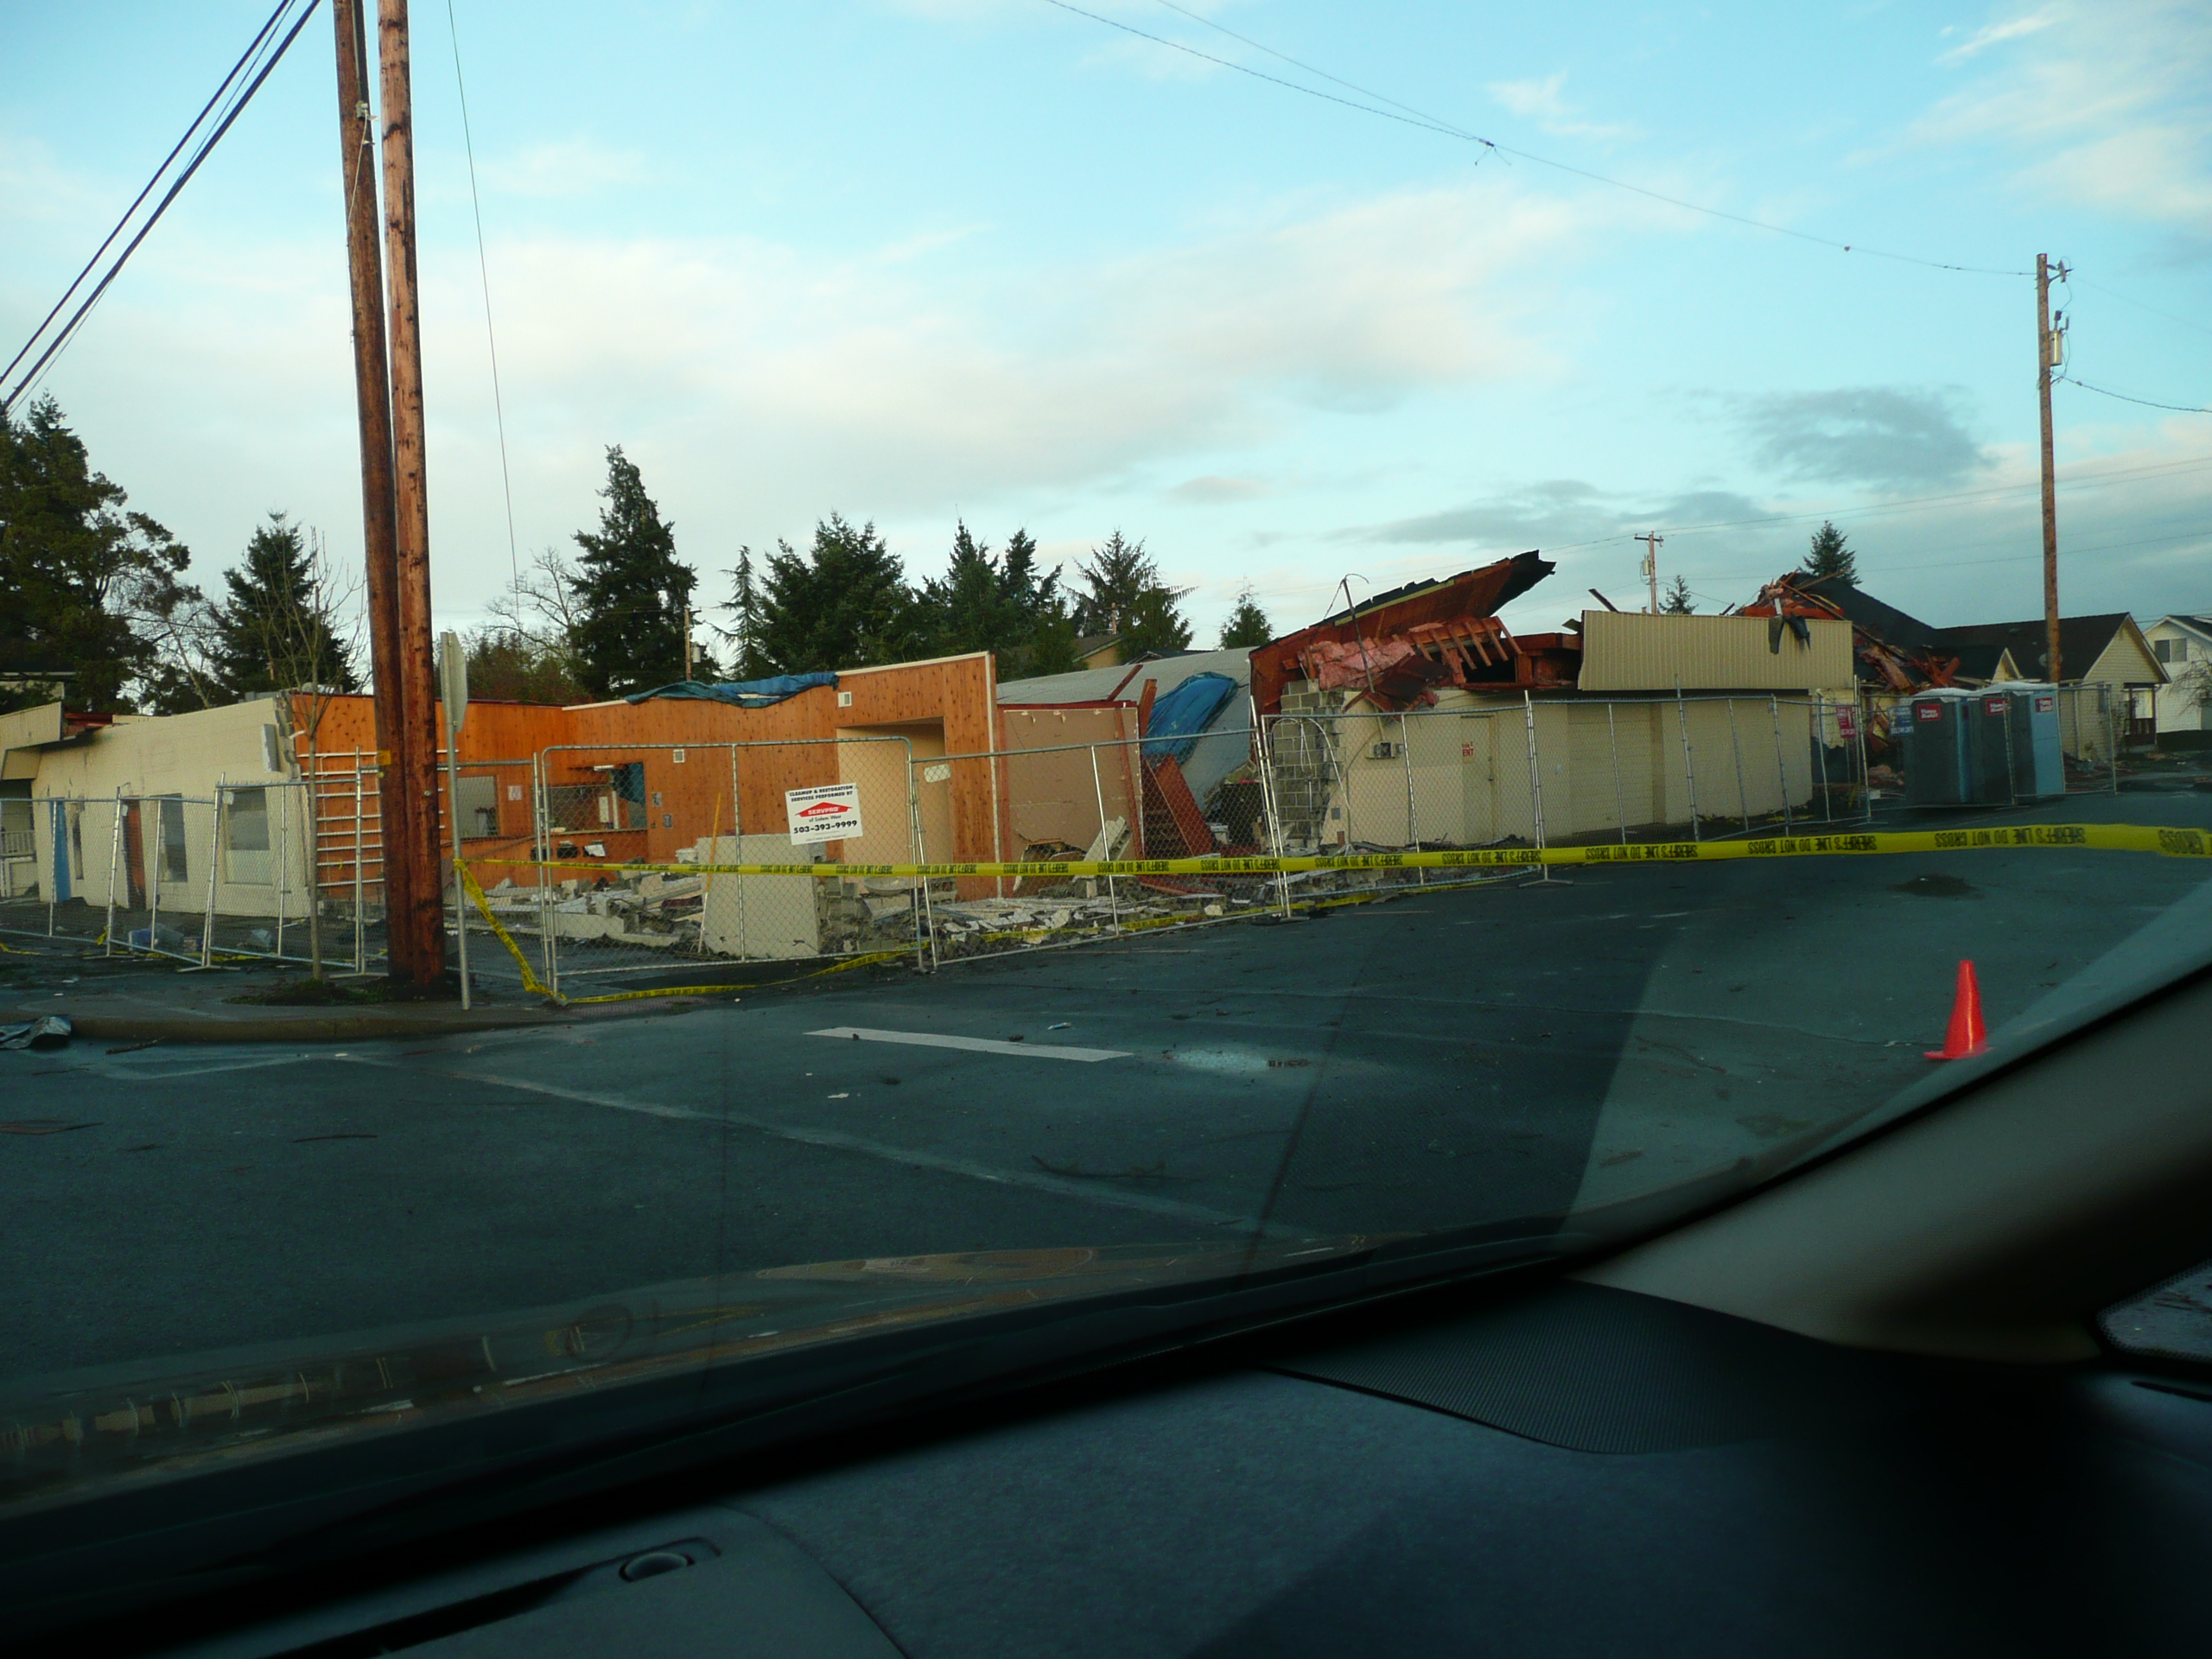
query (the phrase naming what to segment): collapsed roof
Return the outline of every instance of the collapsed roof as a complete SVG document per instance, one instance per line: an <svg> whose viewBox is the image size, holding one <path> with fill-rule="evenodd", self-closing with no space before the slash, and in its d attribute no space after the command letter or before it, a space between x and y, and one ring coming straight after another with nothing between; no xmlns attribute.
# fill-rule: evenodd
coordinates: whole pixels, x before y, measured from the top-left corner
<svg viewBox="0 0 2212 1659"><path fill-rule="evenodd" d="M1395 708L1432 700L1438 684L1573 685L1575 646L1561 635L1513 637L1495 613L1553 572L1555 565L1533 550L1443 580L1418 582L1386 593L1251 652L1252 694L1262 717L1281 712L1283 690L1291 681L1307 680L1325 687L1358 687L1380 706Z"/></svg>

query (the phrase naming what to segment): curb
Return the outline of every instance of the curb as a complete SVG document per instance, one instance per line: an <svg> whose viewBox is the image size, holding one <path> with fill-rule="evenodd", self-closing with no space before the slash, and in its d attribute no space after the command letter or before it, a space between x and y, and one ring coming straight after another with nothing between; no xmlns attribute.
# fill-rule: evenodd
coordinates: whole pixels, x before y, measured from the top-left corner
<svg viewBox="0 0 2212 1659"><path fill-rule="evenodd" d="M67 1007L0 1012L0 1018L34 1017L35 1014L60 1012L70 1020L75 1038L82 1040L230 1044L353 1041L459 1033L537 1026L564 1025L680 1011L706 1004L668 999L652 1007L578 1011L520 1008L502 1011L359 1013L307 1013L242 1019L213 1015L193 1017L76 1013Z"/></svg>

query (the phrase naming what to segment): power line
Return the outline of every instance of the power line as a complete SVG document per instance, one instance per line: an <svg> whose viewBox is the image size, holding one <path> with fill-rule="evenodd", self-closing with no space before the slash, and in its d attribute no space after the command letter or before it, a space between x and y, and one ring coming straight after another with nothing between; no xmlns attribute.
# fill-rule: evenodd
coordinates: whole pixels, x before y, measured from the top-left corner
<svg viewBox="0 0 2212 1659"><path fill-rule="evenodd" d="M2102 284L2076 276L2074 282L2164 320L2205 333L2212 334L2212 326L2165 311L2132 298Z"/></svg>
<svg viewBox="0 0 2212 1659"><path fill-rule="evenodd" d="M502 480L510 543L512 580L519 588L519 566L502 397L498 368L483 224L459 45L454 0L448 0L449 37L452 46L480 257L480 272L486 326L487 346L495 408L495 417L502 468Z"/></svg>
<svg viewBox="0 0 2212 1659"><path fill-rule="evenodd" d="M1953 272L2022 277L2033 274L2024 270L1983 267L1934 260L1844 242L1694 202L1499 143L1446 122L1289 56L1169 0L1159 0L1168 9L1284 62L1394 106L1393 110L1376 107L1283 79L1072 4L1069 0L1045 0L1045 3L1213 64L1312 97L1482 146L1497 154L1510 156L1681 209L1841 251Z"/></svg>
<svg viewBox="0 0 2212 1659"><path fill-rule="evenodd" d="M1148 32L1062 0L1045 0L1045 3L1199 59L1306 95L1389 119L1495 149L1490 141L1423 117L1420 118L1362 104L1279 78Z"/></svg>
<svg viewBox="0 0 2212 1659"><path fill-rule="evenodd" d="M2037 491L2040 483L2032 481L1878 503L1868 506L1841 506L1692 524L1661 524L1662 533L1677 534L1831 518L1840 515L1859 519L1900 515L1939 505ZM2212 467L2212 455L2063 478L2057 482L2060 489L2089 488L2141 478L2165 476ZM1630 533L1622 531L1577 543L1551 544L1548 551L1560 552L1605 545L1633 539Z"/></svg>
<svg viewBox="0 0 2212 1659"><path fill-rule="evenodd" d="M126 226L170 167L264 41L292 0L279 0L277 6L203 106L67 289L0 373L0 381L14 372Z"/></svg>
<svg viewBox="0 0 2212 1659"><path fill-rule="evenodd" d="M38 381L46 368L65 348L134 253L268 78L315 10L320 0L305 0L296 22L266 55L257 72L236 95L222 118L196 151L144 223L10 392L0 397L0 414L5 414ZM252 58L267 35L266 28L246 55ZM278 9L279 16L295 0L283 0Z"/></svg>
<svg viewBox="0 0 2212 1659"><path fill-rule="evenodd" d="M2114 391L2081 381L2069 375L2062 375L2056 378L2058 384L2069 384L2109 397L2142 406L2172 411L2201 414L2212 414L2212 407L2177 405L2145 399Z"/></svg>

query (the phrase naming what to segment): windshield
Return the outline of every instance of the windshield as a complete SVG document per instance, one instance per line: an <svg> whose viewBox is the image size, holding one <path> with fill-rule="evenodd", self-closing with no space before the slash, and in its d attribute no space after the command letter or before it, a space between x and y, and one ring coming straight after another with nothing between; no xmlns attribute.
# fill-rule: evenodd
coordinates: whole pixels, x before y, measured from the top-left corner
<svg viewBox="0 0 2212 1659"><path fill-rule="evenodd" d="M2088 116L2062 205L1945 101L2028 83L2087 22L1945 45L1910 18L1776 26L1727 74L1796 90L1727 98L1702 49L1625 20L1618 40L1529 17L1509 48L1467 20L1271 7L1232 34L1195 11L855 6L612 22L577 9L417 17L413 79L359 4L283 3L270 16L149 16L125 40L60 11L0 24L42 79L0 95L0 123L44 157L0 311L18 337L0 467L0 1149L10 1199L0 1516L281 1468L309 1491L334 1446L405 1447L534 1409L577 1442L784 1408L969 1353L978 1382L1012 1331L1062 1361L1447 1274L1556 1263L1635 1239L1860 1135L2212 957L2210 423L2184 411L2212 382L2196 294L2147 263L2164 208L2088 181L2135 115ZM75 290L69 278L189 113L150 95L223 87ZM1600 115L1650 64L1712 92ZM2103 390L2071 381L2075 295Z"/></svg>

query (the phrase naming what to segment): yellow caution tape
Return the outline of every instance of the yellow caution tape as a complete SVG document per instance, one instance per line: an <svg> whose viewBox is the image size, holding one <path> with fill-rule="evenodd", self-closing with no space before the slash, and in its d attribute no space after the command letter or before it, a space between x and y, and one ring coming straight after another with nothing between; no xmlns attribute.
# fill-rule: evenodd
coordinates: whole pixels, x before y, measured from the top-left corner
<svg viewBox="0 0 2212 1659"><path fill-rule="evenodd" d="M1711 841L1278 857L1266 856L1039 862L702 864L479 859L478 864L552 871L573 877L595 872L800 876L817 879L1001 877L1218 876L1315 872L1696 861L1821 855L1925 854L1985 849L2046 849L2137 852L2182 857L2212 857L2212 833L2194 829L2125 824L2040 824L1950 830L1780 836Z"/></svg>
<svg viewBox="0 0 2212 1659"><path fill-rule="evenodd" d="M537 976L524 952L492 912L485 894L466 862L456 857L454 863L457 877L493 932L515 959L526 992L557 1001L564 1001Z"/></svg>
<svg viewBox="0 0 2212 1659"><path fill-rule="evenodd" d="M660 997L727 995L741 988L726 984L656 988L572 998L551 989L536 975L525 953L491 910L485 893L466 862L454 860L457 874L469 897L490 929L517 962L525 992L546 998L565 1007L599 1004ZM904 950L864 954L791 979L770 982L758 988L844 972L907 954ZM513 861L479 860L482 863L508 863Z"/></svg>

